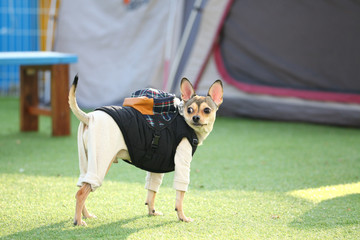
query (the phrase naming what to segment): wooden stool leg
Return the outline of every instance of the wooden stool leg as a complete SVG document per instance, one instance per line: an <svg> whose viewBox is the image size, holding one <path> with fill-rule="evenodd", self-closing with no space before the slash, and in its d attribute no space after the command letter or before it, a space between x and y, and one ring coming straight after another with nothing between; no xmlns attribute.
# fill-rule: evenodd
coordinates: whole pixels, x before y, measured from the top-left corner
<svg viewBox="0 0 360 240"><path fill-rule="evenodd" d="M70 135L70 111L68 103L69 83L69 66L66 64L59 65L52 65L51 70L51 97L52 119L52 136L63 136Z"/></svg>
<svg viewBox="0 0 360 240"><path fill-rule="evenodd" d="M38 95L38 77L37 70L29 66L21 66L20 69L20 127L21 131L38 131L38 125L39 119L37 115L30 114L29 109L31 107L37 107L39 102Z"/></svg>

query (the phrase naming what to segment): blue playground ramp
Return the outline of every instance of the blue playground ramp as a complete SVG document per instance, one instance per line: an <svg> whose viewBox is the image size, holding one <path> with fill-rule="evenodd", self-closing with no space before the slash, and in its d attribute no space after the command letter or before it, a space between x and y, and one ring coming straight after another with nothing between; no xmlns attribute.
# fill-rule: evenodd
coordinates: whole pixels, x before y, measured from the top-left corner
<svg viewBox="0 0 360 240"><path fill-rule="evenodd" d="M20 1L12 0L2 0L0 3L0 52L9 51L35 51L39 50L40 42L39 11L39 4L38 0L24 0ZM0 95L18 95L19 89L19 65L0 65Z"/></svg>

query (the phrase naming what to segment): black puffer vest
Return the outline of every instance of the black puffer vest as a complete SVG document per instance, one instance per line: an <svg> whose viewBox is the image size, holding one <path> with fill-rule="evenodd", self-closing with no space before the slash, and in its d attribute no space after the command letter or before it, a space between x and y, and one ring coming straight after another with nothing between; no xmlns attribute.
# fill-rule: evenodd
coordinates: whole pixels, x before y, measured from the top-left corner
<svg viewBox="0 0 360 240"><path fill-rule="evenodd" d="M175 167L174 158L177 147L182 139L186 137L192 146L192 154L194 154L197 148L198 140L194 130L188 126L183 117L176 112L174 117L167 123L161 126L155 121L155 125L151 126L140 112L131 107L108 106L95 109L97 110L104 111L112 117L119 127L124 137L132 163L125 161L144 170L157 173L164 173L174 171ZM155 118L160 116L154 115Z"/></svg>

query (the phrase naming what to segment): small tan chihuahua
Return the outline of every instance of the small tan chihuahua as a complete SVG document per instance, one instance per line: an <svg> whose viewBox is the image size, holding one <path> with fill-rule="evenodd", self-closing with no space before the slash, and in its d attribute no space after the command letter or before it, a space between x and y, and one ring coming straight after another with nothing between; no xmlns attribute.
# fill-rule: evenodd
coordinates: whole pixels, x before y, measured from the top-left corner
<svg viewBox="0 0 360 240"><path fill-rule="evenodd" d="M131 127L130 123L122 123L122 121L140 124L143 117L136 107L110 107L115 113L111 114L103 109L98 109L89 113L83 112L77 105L75 94L78 80L76 76L69 92L69 105L75 116L81 121L78 130L78 147L80 174L79 180L77 184L80 188L76 194L76 204L74 225L87 225L81 218L92 218L96 216L89 213L85 206L85 201L90 192L101 186L104 178L113 162L117 163L117 159L121 159L142 169L147 171L145 188L148 192L146 202L149 215L155 216L163 214L155 210L155 197L161 184L165 172L174 171L174 186L176 193L175 210L180 221L191 222L191 218L185 216L183 209L183 202L190 180L190 164L197 145L201 145L212 130L216 117L216 113L223 100L223 88L221 80L215 81L209 89L207 96L197 96L189 80L183 78L180 85L181 100L174 98L177 113L170 127L164 127L160 129L168 132L172 131L171 135L175 135L175 140L152 133L146 134L139 140L132 141L133 135L135 138L134 128L142 129L146 132L154 129L146 123L140 127ZM152 168L153 163L149 164L136 160L143 150L145 158L149 157L154 161L164 158L165 163L157 164L166 167L160 168ZM146 148L137 146L137 142L141 143L146 141L151 143L145 143ZM165 145L166 153L159 151L161 145ZM171 157L162 157L166 155Z"/></svg>

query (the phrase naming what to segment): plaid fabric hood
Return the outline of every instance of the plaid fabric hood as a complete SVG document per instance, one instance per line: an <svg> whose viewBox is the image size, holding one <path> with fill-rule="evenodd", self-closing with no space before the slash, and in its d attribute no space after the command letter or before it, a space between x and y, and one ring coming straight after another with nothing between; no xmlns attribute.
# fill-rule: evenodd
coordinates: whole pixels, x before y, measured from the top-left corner
<svg viewBox="0 0 360 240"><path fill-rule="evenodd" d="M131 94L131 98L138 98L143 97L152 98L154 103L153 104L153 115L149 115L143 114L148 123L153 127L156 125L163 126L173 118L177 114L178 110L175 104L175 100L176 96L174 94L151 88L144 89L138 90Z"/></svg>

